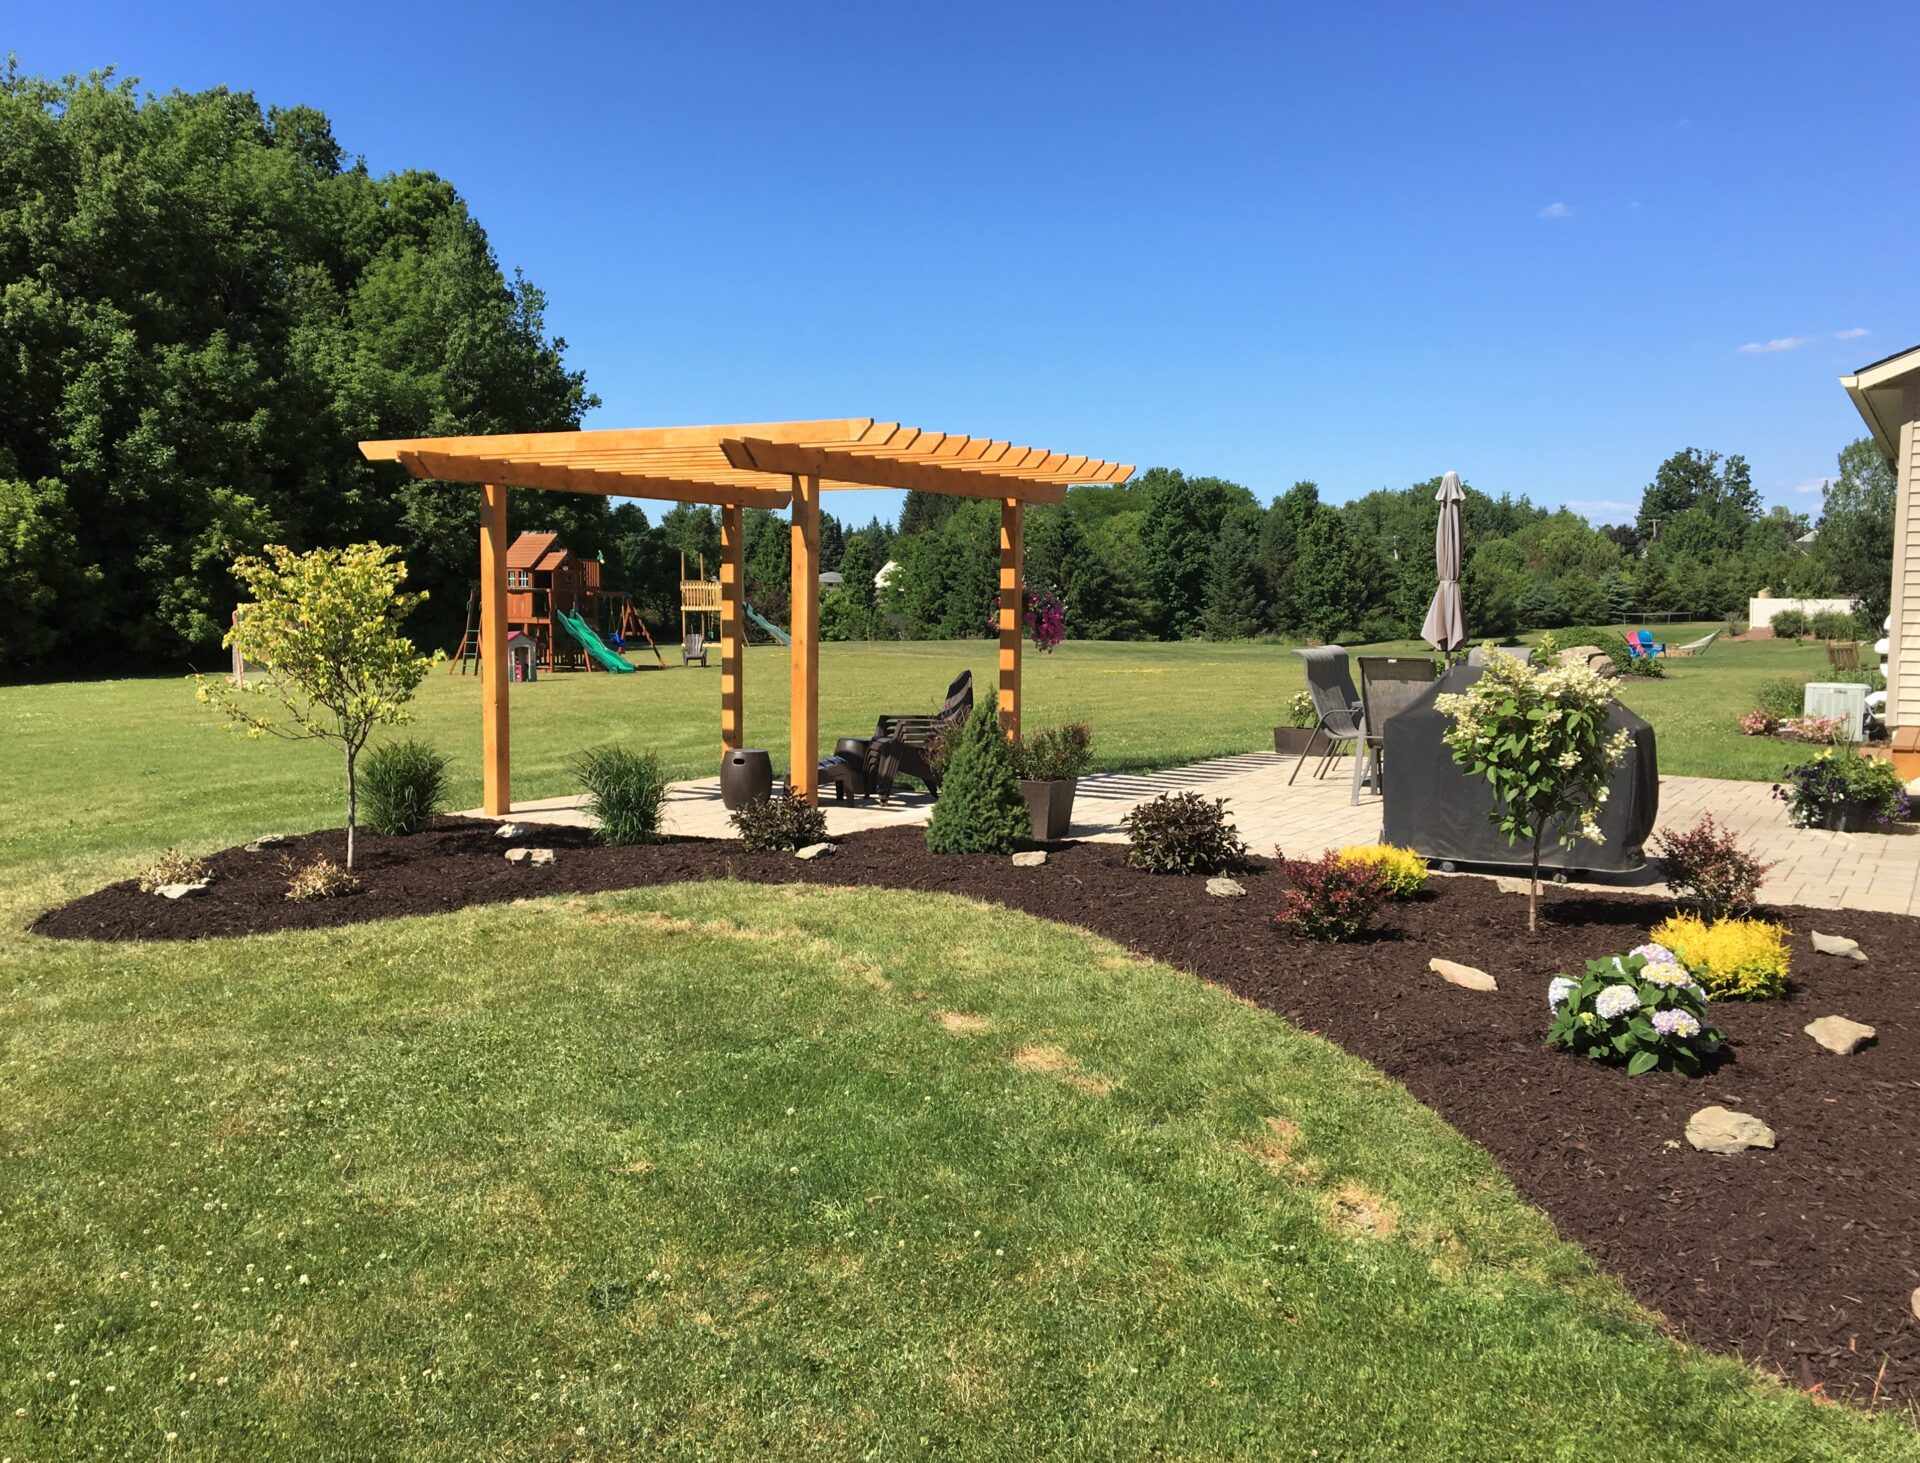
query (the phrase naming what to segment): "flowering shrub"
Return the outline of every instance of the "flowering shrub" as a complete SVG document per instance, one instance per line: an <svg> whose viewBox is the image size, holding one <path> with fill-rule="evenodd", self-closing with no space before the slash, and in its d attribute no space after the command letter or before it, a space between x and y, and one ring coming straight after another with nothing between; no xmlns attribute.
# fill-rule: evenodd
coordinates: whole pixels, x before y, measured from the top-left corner
<svg viewBox="0 0 1920 1463"><path fill-rule="evenodd" d="M1225 813L1225 798L1207 799L1191 791L1161 795L1136 806L1122 821L1129 837L1128 865L1153 873L1214 874L1242 866L1249 851Z"/></svg>
<svg viewBox="0 0 1920 1463"><path fill-rule="evenodd" d="M1347 859L1343 852L1330 851L1311 861L1290 859L1276 849L1276 855L1290 887L1283 893L1281 908L1273 918L1274 926L1298 937L1324 941L1345 941L1355 939L1372 921L1388 893L1385 874L1378 864Z"/></svg>
<svg viewBox="0 0 1920 1463"><path fill-rule="evenodd" d="M1900 777L1890 762L1862 757L1852 743L1841 743L1786 771L1786 783L1773 785L1773 795L1788 804L1789 822L1797 827L1814 827L1826 823L1830 815L1854 809L1883 825L1905 820L1911 813L1911 803Z"/></svg>
<svg viewBox="0 0 1920 1463"><path fill-rule="evenodd" d="M1037 650L1050 654L1064 638L1065 616L1064 606L1055 596L1044 591L1034 591L1028 593L1023 625Z"/></svg>
<svg viewBox="0 0 1920 1463"><path fill-rule="evenodd" d="M1302 690L1289 698L1285 705L1283 724L1290 727L1305 729L1317 726L1318 713L1310 693Z"/></svg>
<svg viewBox="0 0 1920 1463"><path fill-rule="evenodd" d="M1726 918L1707 921L1691 915L1674 915L1653 930L1653 938L1671 949L1715 998L1765 999L1784 993L1790 964L1787 930L1780 925L1756 919Z"/></svg>
<svg viewBox="0 0 1920 1463"><path fill-rule="evenodd" d="M1488 653L1479 679L1463 694L1439 696L1437 705L1451 720L1444 736L1457 764L1488 782L1496 803L1488 818L1513 843L1530 840L1532 861L1528 914L1530 932L1537 928L1540 848L1550 828L1564 846L1582 839L1602 841L1595 810L1607 798L1607 786L1631 739L1626 729L1610 734L1605 728L1616 697L1609 683L1584 664L1561 664L1538 673L1515 657Z"/></svg>
<svg viewBox="0 0 1920 1463"><path fill-rule="evenodd" d="M1720 826L1709 812L1693 827L1682 832L1662 831L1654 836L1656 849L1665 879L1674 892L1692 899L1704 917L1714 919L1743 915L1752 908L1762 880L1774 864L1760 862L1742 848L1735 833Z"/></svg>
<svg viewBox="0 0 1920 1463"><path fill-rule="evenodd" d="M1742 733L1749 736L1771 736L1779 729L1781 719L1772 711L1765 707L1757 707L1741 717L1739 723Z"/></svg>
<svg viewBox="0 0 1920 1463"><path fill-rule="evenodd" d="M1339 849L1338 857L1345 864L1370 866L1379 872L1384 892L1396 899L1409 899L1422 892L1428 877L1427 861L1410 849L1386 844L1372 844Z"/></svg>
<svg viewBox="0 0 1920 1463"><path fill-rule="evenodd" d="M1847 720L1842 717L1796 716L1781 720L1776 733L1786 739L1812 743L1832 743Z"/></svg>
<svg viewBox="0 0 1920 1463"><path fill-rule="evenodd" d="M1548 1004L1554 1016L1546 1036L1549 1044L1602 1062L1626 1065L1630 1076L1658 1069L1698 1074L1704 1057L1718 1047L1722 1036L1706 1020L1707 995L1672 951L1659 944L1645 944L1624 955L1591 960L1583 977L1557 976L1548 985Z"/></svg>

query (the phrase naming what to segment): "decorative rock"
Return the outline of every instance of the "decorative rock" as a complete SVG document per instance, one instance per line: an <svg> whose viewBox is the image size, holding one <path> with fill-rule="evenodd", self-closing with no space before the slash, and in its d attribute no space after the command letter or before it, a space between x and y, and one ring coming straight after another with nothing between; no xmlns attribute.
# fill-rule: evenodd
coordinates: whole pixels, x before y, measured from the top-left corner
<svg viewBox="0 0 1920 1463"><path fill-rule="evenodd" d="M1920 1319L1920 1288L1916 1288L1913 1293L1910 1299L1910 1308L1917 1319Z"/></svg>
<svg viewBox="0 0 1920 1463"><path fill-rule="evenodd" d="M1494 991L1498 989L1496 979L1483 970L1453 961L1436 957L1429 960L1429 969L1448 982L1466 989L1481 991Z"/></svg>
<svg viewBox="0 0 1920 1463"><path fill-rule="evenodd" d="M1814 930L1811 934L1811 942L1816 953L1848 958L1858 962L1866 962L1868 957L1855 940L1847 937L1828 935Z"/></svg>
<svg viewBox="0 0 1920 1463"><path fill-rule="evenodd" d="M1205 888L1208 895L1232 898L1244 897L1248 891L1236 880L1222 876L1208 878Z"/></svg>
<svg viewBox="0 0 1920 1463"><path fill-rule="evenodd" d="M525 836L531 831L527 825L516 822L502 822L496 826L494 837L502 839L517 839Z"/></svg>
<svg viewBox="0 0 1920 1463"><path fill-rule="evenodd" d="M1776 1136L1772 1129L1755 1117L1716 1105L1698 1110L1688 1121L1685 1137L1696 1150L1730 1156L1752 1148L1775 1148Z"/></svg>
<svg viewBox="0 0 1920 1463"><path fill-rule="evenodd" d="M271 833L262 836L244 845L244 852L255 853L285 845L291 841L287 834Z"/></svg>
<svg viewBox="0 0 1920 1463"><path fill-rule="evenodd" d="M201 895L207 891L209 881L204 880L158 886L154 891L158 896L171 900Z"/></svg>
<svg viewBox="0 0 1920 1463"><path fill-rule="evenodd" d="M799 849L795 854L796 858L803 860L811 860L826 856L830 856L836 852L837 846L830 842L823 842Z"/></svg>
<svg viewBox="0 0 1920 1463"><path fill-rule="evenodd" d="M1803 1027L1803 1031L1829 1052L1839 1055L1850 1055L1863 1045L1874 1040L1878 1035L1875 1027L1836 1015L1830 1015L1819 1018Z"/></svg>
<svg viewBox="0 0 1920 1463"><path fill-rule="evenodd" d="M1048 853L1043 850L1015 852L1011 857L1012 866L1025 868L1040 867L1048 862Z"/></svg>
<svg viewBox="0 0 1920 1463"><path fill-rule="evenodd" d="M533 848L519 847L507 850L505 857L509 862L536 865L549 865L555 862L555 851L549 848Z"/></svg>

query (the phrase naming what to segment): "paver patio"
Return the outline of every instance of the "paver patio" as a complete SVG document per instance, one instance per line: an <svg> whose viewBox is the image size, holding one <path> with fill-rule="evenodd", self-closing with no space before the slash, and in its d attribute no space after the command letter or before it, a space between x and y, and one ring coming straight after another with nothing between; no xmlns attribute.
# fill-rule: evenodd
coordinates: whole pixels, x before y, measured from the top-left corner
<svg viewBox="0 0 1920 1463"><path fill-rule="evenodd" d="M1920 915L1920 827L1910 825L1889 834L1847 834L1789 827L1783 806L1765 783L1664 776L1657 828L1687 828L1709 811L1763 861L1776 863L1761 891L1767 902ZM1120 821L1133 806L1162 793L1189 790L1224 798L1247 844L1262 854L1278 847L1295 856L1311 856L1333 847L1376 841L1381 833L1381 802L1376 796L1349 803L1349 781L1338 766L1322 780L1305 776L1289 787L1293 757L1258 751L1152 773L1113 773L1082 778L1077 792L1072 837L1117 842L1125 837ZM667 831L684 836L731 836L717 777L672 784L666 814ZM890 804L822 802L831 836L927 819L933 802L923 793L906 793ZM515 820L581 825L590 821L576 796L514 804ZM1641 881L1609 885L1659 893L1666 888L1650 871Z"/></svg>

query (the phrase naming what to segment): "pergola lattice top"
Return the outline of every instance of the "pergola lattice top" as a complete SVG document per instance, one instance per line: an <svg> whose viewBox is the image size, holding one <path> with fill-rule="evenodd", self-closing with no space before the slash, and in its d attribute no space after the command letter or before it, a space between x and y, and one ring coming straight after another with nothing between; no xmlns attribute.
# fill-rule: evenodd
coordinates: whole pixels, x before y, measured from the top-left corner
<svg viewBox="0 0 1920 1463"><path fill-rule="evenodd" d="M1058 502L1072 484L1120 484L1132 474L1132 466L985 439L941 433L870 419L838 419L817 421L583 431L371 441L359 444L368 460L398 462L420 479L783 509L790 503L794 476L815 477L822 489L914 489L969 497L1043 503Z"/></svg>

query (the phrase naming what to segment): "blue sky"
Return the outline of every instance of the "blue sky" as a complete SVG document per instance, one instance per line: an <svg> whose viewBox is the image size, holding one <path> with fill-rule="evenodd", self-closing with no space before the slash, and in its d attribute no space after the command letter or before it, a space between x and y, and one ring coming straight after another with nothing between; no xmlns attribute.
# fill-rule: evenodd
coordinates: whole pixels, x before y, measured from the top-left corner
<svg viewBox="0 0 1920 1463"><path fill-rule="evenodd" d="M152 91L223 84L327 110L344 145L375 169L432 168L462 189L507 267L520 266L551 295L550 322L605 403L590 425L629 425L867 415L1237 479L1267 497L1309 476L1333 499L1458 469L1478 486L1571 505L1600 520L1628 515L1661 458L1687 444L1746 454L1767 500L1818 509L1817 483L1861 426L1834 377L1920 340L1920 292L1912 289L1920 200L1903 166L1920 122L1920 6L1723 4L1339 7L1174 5L69 5L10 5L0 43L48 74L113 64ZM897 494L845 494L829 505L846 518L894 511Z"/></svg>

